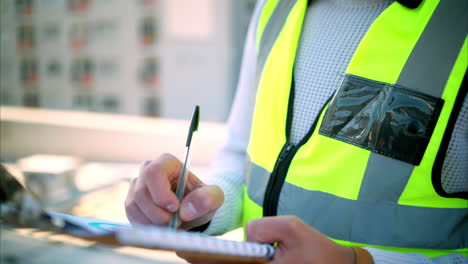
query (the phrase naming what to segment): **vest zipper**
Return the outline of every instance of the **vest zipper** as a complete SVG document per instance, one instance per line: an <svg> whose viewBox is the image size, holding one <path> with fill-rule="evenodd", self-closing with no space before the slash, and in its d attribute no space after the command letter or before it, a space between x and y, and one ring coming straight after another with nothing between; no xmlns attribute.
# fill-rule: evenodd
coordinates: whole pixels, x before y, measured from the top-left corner
<svg viewBox="0 0 468 264"><path fill-rule="evenodd" d="M265 192L263 207L264 210L263 213L264 216L273 216L277 215L277 211L279 196L287 174L288 169L293 158L298 148L293 144L289 142L286 142L282 149L276 162Z"/></svg>
<svg viewBox="0 0 468 264"><path fill-rule="evenodd" d="M300 141L297 145L295 145L289 142L292 119L292 109L294 102L294 93L295 87L294 76L293 74L291 93L289 100L287 121L286 128L286 142L279 155L269 179L265 192L263 204L263 216L277 216L278 205L280 194L287 175L288 170L294 156L301 146L305 144L311 137L317 125L319 118L327 105L333 97L333 93L322 107L308 132Z"/></svg>

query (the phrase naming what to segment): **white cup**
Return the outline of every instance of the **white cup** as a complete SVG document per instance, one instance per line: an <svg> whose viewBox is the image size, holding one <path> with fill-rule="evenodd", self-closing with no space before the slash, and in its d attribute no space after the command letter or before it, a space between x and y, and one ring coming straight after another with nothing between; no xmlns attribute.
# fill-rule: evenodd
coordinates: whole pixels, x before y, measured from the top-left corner
<svg viewBox="0 0 468 264"><path fill-rule="evenodd" d="M78 158L69 156L47 155L34 155L23 158L18 161L19 168L23 172L24 180L26 187L38 197L44 204L57 204L71 199L76 191L75 180L76 171L81 162Z"/></svg>

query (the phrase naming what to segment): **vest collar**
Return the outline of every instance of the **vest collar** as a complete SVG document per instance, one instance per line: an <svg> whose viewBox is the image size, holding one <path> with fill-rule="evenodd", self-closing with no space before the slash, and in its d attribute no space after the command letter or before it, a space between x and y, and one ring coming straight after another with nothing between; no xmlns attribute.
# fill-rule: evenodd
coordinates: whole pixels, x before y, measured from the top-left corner
<svg viewBox="0 0 468 264"><path fill-rule="evenodd" d="M416 8L421 4L422 0L398 0L396 1L403 5L407 7L407 8L411 8L412 9Z"/></svg>

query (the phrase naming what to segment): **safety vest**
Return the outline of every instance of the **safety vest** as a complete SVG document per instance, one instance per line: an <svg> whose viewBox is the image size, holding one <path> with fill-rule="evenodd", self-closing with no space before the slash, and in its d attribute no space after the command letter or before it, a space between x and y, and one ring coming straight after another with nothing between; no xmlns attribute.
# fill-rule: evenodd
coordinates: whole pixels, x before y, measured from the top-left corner
<svg viewBox="0 0 468 264"><path fill-rule="evenodd" d="M308 0L270 0L265 2L257 22L257 70L258 88L249 144L243 224L250 219L278 215L295 215L336 242L348 246L369 246L404 252L419 252L430 257L456 252L468 254L468 201L465 194L446 194L440 186L440 175L446 149L458 114L466 94L466 84L462 85L468 62L467 31L467 0L425 0L417 8L411 9L397 2L393 3L375 20L354 53L342 82L309 131L299 144L293 145L288 141L294 97L293 68L302 25L308 4Z"/></svg>

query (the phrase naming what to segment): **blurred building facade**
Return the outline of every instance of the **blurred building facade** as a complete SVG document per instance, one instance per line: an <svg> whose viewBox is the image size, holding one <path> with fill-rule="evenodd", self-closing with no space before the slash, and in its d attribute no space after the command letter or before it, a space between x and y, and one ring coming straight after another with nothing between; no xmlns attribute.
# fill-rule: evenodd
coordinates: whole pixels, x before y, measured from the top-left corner
<svg viewBox="0 0 468 264"><path fill-rule="evenodd" d="M255 0L0 0L0 77L1 105L33 107L64 110L87 111L185 119L189 118L195 104L201 105L202 120L222 122L226 119L235 91L244 38Z"/></svg>

